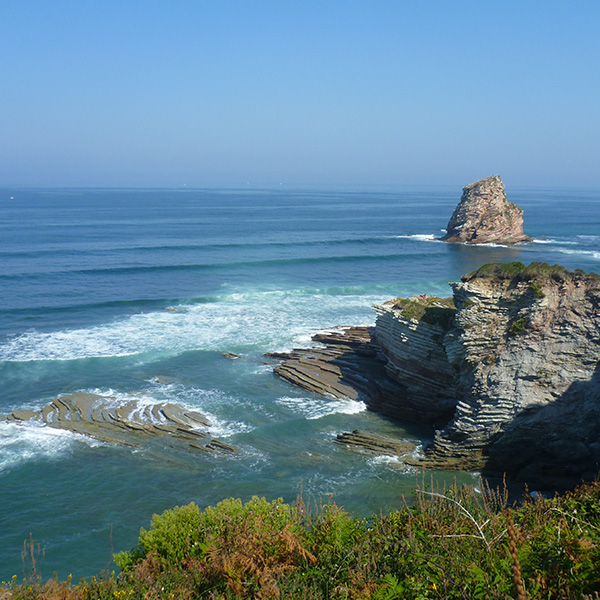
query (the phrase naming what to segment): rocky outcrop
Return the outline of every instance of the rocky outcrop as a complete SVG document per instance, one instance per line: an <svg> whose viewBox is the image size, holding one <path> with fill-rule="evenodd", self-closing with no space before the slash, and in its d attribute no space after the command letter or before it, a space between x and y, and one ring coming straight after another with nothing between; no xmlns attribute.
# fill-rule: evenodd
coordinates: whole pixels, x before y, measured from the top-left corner
<svg viewBox="0 0 600 600"><path fill-rule="evenodd" d="M324 346L306 349L296 349L288 353L270 353L265 356L284 361L273 369L275 373L290 382L303 388L330 398L364 401L368 406L378 395L377 380L385 376L384 363L377 359L375 350L372 346L372 328L362 327L336 328L331 331L314 335L312 339Z"/></svg>
<svg viewBox="0 0 600 600"><path fill-rule="evenodd" d="M455 374L449 362L441 340L451 323L456 310L452 299L444 299L422 295L407 299L399 298L374 307L377 314L375 337L376 349L381 360L385 362L387 379L379 381L379 398L370 404L378 412L397 419L431 424L440 426L448 422L454 411L456 403L453 386Z"/></svg>
<svg viewBox="0 0 600 600"><path fill-rule="evenodd" d="M513 203L507 200L503 183L497 174L478 181L464 187L461 199L454 211L448 223L446 233L441 239L448 242L473 244L490 243L510 244L531 240L523 232L523 210Z"/></svg>
<svg viewBox="0 0 600 600"><path fill-rule="evenodd" d="M453 299L445 299L417 296L407 299L400 298L376 307L376 326L362 348L376 354L365 371L359 363L345 382L351 389L361 379L361 392L349 396L365 400L370 408L399 419L433 424L437 428L433 442L422 455L404 458L407 463L430 468L480 470L487 475L508 475L531 486L563 488L596 476L600 468L600 276L540 263L487 264L452 285ZM316 376L308 389L327 394ZM294 382L307 387L301 376ZM302 355L296 354L296 360L302 364ZM345 377L341 369L336 377ZM338 387L338 395L346 393Z"/></svg>
<svg viewBox="0 0 600 600"><path fill-rule="evenodd" d="M363 453L399 457L404 456L414 451L416 447L414 443L397 439L393 437L369 431L355 430L352 432L346 432L337 435L336 443L340 444Z"/></svg>
<svg viewBox="0 0 600 600"><path fill-rule="evenodd" d="M486 265L452 285L457 312L453 325L444 336L442 342L450 363L455 370L456 411L449 424L438 431L423 463L435 466L457 465L499 473L507 471L514 477L538 486L552 479L576 480L597 474L600 463L600 399L599 370L600 348L600 275L570 272L562 267L536 263L526 267L519 262L505 265Z"/></svg>
<svg viewBox="0 0 600 600"><path fill-rule="evenodd" d="M209 423L202 414L170 403L147 404L143 406L134 401L124 404L115 404L115 398L93 394L80 393L59 397L38 411L26 410L15 410L5 417L0 417L0 421L20 423L35 421L49 427L66 430L105 442L134 447L146 446L154 441L185 448L190 452L217 454L229 454L237 451L234 447L212 438L206 430Z"/></svg>

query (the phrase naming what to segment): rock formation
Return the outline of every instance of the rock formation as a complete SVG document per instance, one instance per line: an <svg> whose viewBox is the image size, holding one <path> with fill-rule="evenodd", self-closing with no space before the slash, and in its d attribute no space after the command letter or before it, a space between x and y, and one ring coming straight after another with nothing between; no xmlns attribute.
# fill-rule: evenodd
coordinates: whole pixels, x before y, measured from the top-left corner
<svg viewBox="0 0 600 600"><path fill-rule="evenodd" d="M497 174L478 181L464 187L462 196L448 223L446 233L441 239L448 242L473 244L490 243L510 244L531 240L523 232L523 211L513 203L507 200L503 183Z"/></svg>
<svg viewBox="0 0 600 600"><path fill-rule="evenodd" d="M352 432L345 432L337 435L335 442L356 450L363 453L399 457L404 456L414 451L416 447L413 443L407 441L399 440L390 436L369 431L355 430Z"/></svg>
<svg viewBox="0 0 600 600"><path fill-rule="evenodd" d="M19 423L30 421L36 421L49 427L67 430L105 442L134 447L148 446L154 440L164 444L173 445L184 448L191 452L218 454L228 454L236 452L235 448L211 437L206 430L208 423L203 414L169 403L160 403L142 406L134 401L116 406L114 398L93 394L80 393L59 397L38 411L26 410L16 410L5 417L0 416L0 420Z"/></svg>
<svg viewBox="0 0 600 600"><path fill-rule="evenodd" d="M511 263L486 265L452 285L457 312L452 324L441 338L441 345L455 373L454 393L457 403L453 417L447 426L437 431L434 442L421 464L445 467L455 464L461 468L481 469L493 473L509 472L515 478L540 486L552 480L556 486L596 476L600 462L600 275L571 272L557 265Z"/></svg>
<svg viewBox="0 0 600 600"><path fill-rule="evenodd" d="M540 263L487 264L453 284L453 299L442 299L423 296L393 300L376 307L377 323L362 347L363 354L376 352L376 357L352 370L351 376L337 371L348 387L358 380L368 407L395 418L433 424L437 429L433 443L421 457L406 458L407 463L434 468L480 470L489 475L507 474L534 487L566 487L596 476L600 468L600 276ZM319 391L319 375L314 372L310 390ZM302 373L302 358L296 353L296 371ZM323 350L310 349L314 356ZM303 385L302 376L294 382Z"/></svg>
<svg viewBox="0 0 600 600"><path fill-rule="evenodd" d="M324 348L296 349L289 353L268 353L267 357L284 361L273 369L276 374L296 385L330 398L351 399L368 403L378 392L375 379L385 376L384 363L376 358L376 350L371 346L373 329L365 327L336 328L328 333L317 334L311 339L324 344Z"/></svg>

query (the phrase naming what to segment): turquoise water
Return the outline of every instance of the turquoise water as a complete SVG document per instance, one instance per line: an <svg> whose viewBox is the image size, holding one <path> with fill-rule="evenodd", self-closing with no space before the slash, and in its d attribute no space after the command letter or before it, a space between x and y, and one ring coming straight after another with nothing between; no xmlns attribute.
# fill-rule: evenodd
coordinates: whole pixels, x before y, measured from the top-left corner
<svg viewBox="0 0 600 600"><path fill-rule="evenodd" d="M337 433L363 427L389 433L425 444L432 431L382 419L350 401L330 401L291 386L275 377L262 354L307 345L313 333L329 326L374 323L373 303L417 293L449 295L448 283L488 261L541 260L590 271L600 271L600 191L512 189L507 196L525 210L525 230L536 242L510 248L498 246L466 247L436 242L461 194L454 188L400 188L293 190L0 190L0 254L0 414L19 408L39 409L58 395L91 391L115 397L114 403L170 401L199 410L209 416L213 435L241 449L234 458L181 455L161 446L134 451L36 425L0 424L0 580L20 573L23 541L31 535L46 551L38 566L44 576L89 576L110 565L111 553L132 546L153 513L193 500L203 507L230 496L248 498L255 495L293 500L301 489L306 499L334 495L335 500L357 515L394 507L415 487L419 475L391 460L359 455L332 443ZM240 354L241 360L226 360L221 352ZM462 473L461 481L476 481L476 476ZM442 473L434 477L450 481L454 475Z"/></svg>

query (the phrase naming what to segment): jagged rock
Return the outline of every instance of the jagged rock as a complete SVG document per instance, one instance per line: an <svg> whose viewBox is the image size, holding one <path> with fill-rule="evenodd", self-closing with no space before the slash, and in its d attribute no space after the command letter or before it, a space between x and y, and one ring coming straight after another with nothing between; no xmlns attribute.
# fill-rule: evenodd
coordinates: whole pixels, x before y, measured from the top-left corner
<svg viewBox="0 0 600 600"><path fill-rule="evenodd" d="M167 376L157 375L151 379L152 382L161 385L168 385L174 382L174 379L171 378Z"/></svg>
<svg viewBox="0 0 600 600"><path fill-rule="evenodd" d="M530 238L523 233L523 211L513 203L507 200L503 183L497 174L478 181L464 187L462 196L448 223L446 233L441 239L448 242L473 244L490 243L512 244L517 242L530 241Z"/></svg>
<svg viewBox="0 0 600 600"><path fill-rule="evenodd" d="M407 457L404 462L430 468L480 470L487 475L507 475L536 488L565 488L597 475L600 465L600 276L540 263L516 263L485 265L452 285L452 300L422 296L393 300L376 307L377 323L363 343L345 344L343 335L329 343L327 333L319 337L326 348L293 351L276 371L292 382L322 394L364 400L369 408L395 418L433 424L437 427L433 442L421 457Z"/></svg>
<svg viewBox="0 0 600 600"><path fill-rule="evenodd" d="M403 456L414 451L416 446L411 442L397 439L393 437L368 431L359 430L355 430L351 433L345 432L337 435L336 442L360 451L379 455L398 456Z"/></svg>
<svg viewBox="0 0 600 600"><path fill-rule="evenodd" d="M448 398L453 395L456 405L451 421L436 432L433 444L422 458L412 461L431 468L483 469L488 474L507 474L537 487L550 484L562 488L567 480L572 484L597 472L600 464L600 366L600 276L536 262L527 267L521 263L485 265L452 285L456 314L436 340L429 336L431 325L422 317L411 329L406 314L384 310L381 318L395 321L396 330L404 335L387 344L379 338L387 332L377 320L376 335L391 364L404 361L405 371L388 371L401 382L411 379L413 365L404 358L420 349L424 337L436 343L438 366L431 368L423 384L434 386L436 382L435 369L444 375Z"/></svg>
<svg viewBox="0 0 600 600"><path fill-rule="evenodd" d="M325 346L306 349L296 349L289 353L267 355L273 358L284 358L283 362L275 367L274 372L283 378L298 386L327 397L341 399L347 398L368 403L379 394L375 381L385 376L383 363L377 359L375 351L369 347L371 343L371 329L366 327L341 328L313 336L313 340L321 342Z"/></svg>
<svg viewBox="0 0 600 600"><path fill-rule="evenodd" d="M105 442L134 447L139 447L146 444L154 438L186 446L189 451L202 449L215 454L228 454L237 451L233 447L212 438L205 429L209 424L205 416L196 411L192 411L171 403L163 403L140 405L133 401L121 405L115 404L114 398L93 394L82 393L64 396L55 399L39 411L23 410L15 410L4 418L8 421L21 422L34 420L54 428L67 430Z"/></svg>

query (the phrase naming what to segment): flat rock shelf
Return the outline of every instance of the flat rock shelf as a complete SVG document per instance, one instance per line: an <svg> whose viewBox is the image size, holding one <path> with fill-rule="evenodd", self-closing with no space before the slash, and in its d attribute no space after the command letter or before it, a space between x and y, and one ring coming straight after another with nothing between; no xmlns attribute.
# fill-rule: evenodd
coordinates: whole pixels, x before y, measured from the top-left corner
<svg viewBox="0 0 600 600"><path fill-rule="evenodd" d="M36 421L49 427L66 430L104 442L134 447L141 447L155 440L176 447L184 447L190 452L225 455L237 452L236 448L211 437L207 430L209 423L205 416L198 412L170 403L161 403L141 405L134 401L116 405L113 397L82 393L59 397L38 411L28 410L16 410L5 417L0 416L0 420L20 422Z"/></svg>
<svg viewBox="0 0 600 600"><path fill-rule="evenodd" d="M372 337L373 329L369 327L341 327L330 331L316 334L311 339L316 342L320 342L323 346L304 349L295 349L288 353L267 353L267 357L282 360L274 369L275 373L284 379L298 386L326 397L362 401L369 405L374 397L379 394L376 381L385 377L385 365L377 356L377 351Z"/></svg>

